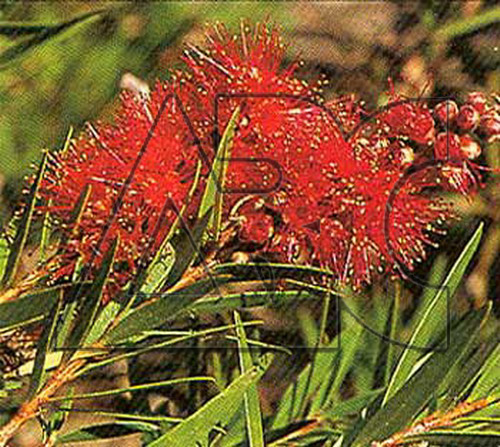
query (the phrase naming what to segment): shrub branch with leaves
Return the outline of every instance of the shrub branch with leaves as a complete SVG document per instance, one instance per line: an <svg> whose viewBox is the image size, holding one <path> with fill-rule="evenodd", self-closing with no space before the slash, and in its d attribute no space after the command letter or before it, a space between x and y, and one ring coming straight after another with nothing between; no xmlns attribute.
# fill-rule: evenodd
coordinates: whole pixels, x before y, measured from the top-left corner
<svg viewBox="0 0 500 447"><path fill-rule="evenodd" d="M89 124L79 137L69 137L63 150L46 153L36 174L32 176L22 213L15 216L4 237L3 291L0 300L0 330L7 335L20 328L37 339L35 352L21 356L13 374L4 371L2 396L13 408L0 432L0 445L4 447L29 419L41 419L47 446L107 437L105 427L119 434L142 433L144 446L309 445L349 446L450 445L498 445L498 389L495 377L498 353L494 335L496 324L488 306L448 319L447 308L478 247L482 232L481 223L445 276L431 272L430 284L407 326L412 329L407 343L399 343L399 353L386 341L404 339L398 301L379 296L369 302L362 293L388 277L401 288L401 279L414 280L414 271L456 216L444 193L477 194L491 171L480 161L488 144L494 144L499 134L499 98L473 92L460 107L454 101L414 100L398 96L391 84L386 107L372 112L353 95L325 102L321 95L322 81L312 84L298 78L296 63L283 67L285 47L276 29L264 23L251 28L244 24L236 37L219 24L208 32L206 48L188 47L183 58L187 67L146 94L125 93L112 123ZM201 343L219 334L237 342L239 376L221 388L223 374L190 375L110 390L78 394L74 381L108 365L191 342ZM282 352L284 348L254 338L256 321L242 321L240 311L308 300L323 301L320 327L309 324L315 340L310 360L280 400L278 408L270 418L262 417L257 382L275 363L269 351ZM193 384L216 383L220 392L198 404L189 416L146 413L110 413L115 421L64 434L64 417L79 400ZM183 326L190 316L225 314L227 324L188 330ZM20 277L18 266L25 250L36 245L41 260L32 272ZM343 311L341 332L327 331L333 298ZM363 329L359 318L378 327L379 341ZM349 379L362 376L372 384L359 383L345 395ZM359 358L368 358L373 372L360 366ZM341 350L332 350L343 335Z"/></svg>

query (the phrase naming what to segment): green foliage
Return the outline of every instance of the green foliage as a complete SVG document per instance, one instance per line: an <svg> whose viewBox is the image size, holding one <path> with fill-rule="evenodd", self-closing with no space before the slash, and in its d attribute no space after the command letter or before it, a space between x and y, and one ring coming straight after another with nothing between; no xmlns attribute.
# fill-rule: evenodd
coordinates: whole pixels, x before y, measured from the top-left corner
<svg viewBox="0 0 500 447"><path fill-rule="evenodd" d="M245 394L248 390L264 373L271 363L272 357L267 354L259 359L258 363L243 374L226 388L223 392L208 402L198 411L167 433L152 443L147 447L157 447L177 445L183 445L190 447L208 446L210 437L213 430L221 429L227 424L243 402Z"/></svg>
<svg viewBox="0 0 500 447"><path fill-rule="evenodd" d="M432 338L438 334L443 324L447 319L449 302L454 295L467 267L470 263L474 254L477 250L482 235L483 225L480 225L477 229L462 253L450 270L444 281L435 291L434 296L425 303L425 307L422 311L416 326L408 343L408 348L404 350L392 375L385 394L383 403L385 404L401 387L408 378L418 359L422 355L419 351L413 348L422 348L431 347L433 342ZM436 287L433 283L430 288Z"/></svg>
<svg viewBox="0 0 500 447"><path fill-rule="evenodd" d="M14 280L24 248L26 244L35 207L38 199L37 195L47 164L47 155L45 155L41 163L35 178L31 186L29 194L26 200L27 204L20 220L17 225L17 229L14 241L10 250L8 258L3 272L2 283L3 286L10 286Z"/></svg>
<svg viewBox="0 0 500 447"><path fill-rule="evenodd" d="M240 114L239 107L233 113L229 122L223 134L217 150L216 156L212 164L212 168L210 174L200 206L199 213L200 218L212 210L210 221L206 229L212 233L215 240L218 240L221 230L221 226L223 199L223 192L225 184L226 175L229 163L235 130Z"/></svg>

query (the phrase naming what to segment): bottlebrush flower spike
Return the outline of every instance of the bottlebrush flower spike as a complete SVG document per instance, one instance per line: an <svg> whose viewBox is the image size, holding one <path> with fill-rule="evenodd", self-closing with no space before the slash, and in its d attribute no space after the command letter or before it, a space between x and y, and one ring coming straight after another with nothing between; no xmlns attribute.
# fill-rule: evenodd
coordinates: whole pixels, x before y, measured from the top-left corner
<svg viewBox="0 0 500 447"><path fill-rule="evenodd" d="M65 221L83 187L91 183L92 193L81 222L67 249L67 257L81 255L84 261L90 259L122 187L135 163L153 121L166 94L176 93L178 99L170 98L123 198L123 203L105 238L105 246L118 234L121 241L117 257L124 265L112 278L121 286L136 272L137 260L151 242L156 247L175 217L174 206L167 206L165 222L157 236L153 233L167 198L178 208L186 196L200 147L210 159L214 156L212 149L219 139L213 128L224 129L237 106L241 109L235 132L224 200L225 219L237 219L241 241L253 243L263 254L277 256L284 261L312 263L333 270L338 278L358 286L371 282L376 274L394 272L399 264L411 269L416 261L423 259L426 247L434 244L432 233L441 233L440 226L452 216L448 205L428 191L446 185L467 193L477 183L478 169L470 160L478 156L478 147L463 135L463 125L451 160L435 137L443 129L442 105L433 112L424 102L409 102L390 92L390 107L368 120L364 104L353 96L346 96L325 104L321 96L322 82L311 84L297 78L295 63L283 67L285 48L276 29L261 24L252 28L242 25L239 35L233 37L223 26L217 25L208 34L206 48L189 46L184 56L188 71L175 73L171 82L157 85L147 100L125 95L114 125L90 126L85 134L73 142L67 155L56 156L51 173L44 183L45 198L53 198L52 212ZM475 98L488 119L481 118L478 131L490 135L496 110ZM421 170L409 176L406 171L410 165L431 160L434 156L442 161L443 168Z"/></svg>
<svg viewBox="0 0 500 447"><path fill-rule="evenodd" d="M189 190L197 153L190 130L184 120L177 100L171 96L175 90L174 86L158 83L148 99L135 96L127 92L121 95L122 104L116 115L114 124L88 124L85 131L78 138L71 141L66 153L56 154L51 163L49 172L42 185L43 196L47 199L52 199L51 214L68 225L71 212L81 192L88 185L92 186L90 195L77 228L69 228L71 235L61 258L62 267L54 273L55 278L72 273L77 256L81 256L83 262L87 263L95 257L94 267L98 266L110 243L118 235L120 239L112 281L120 288L136 273L138 261L147 249L153 254L162 238L168 231ZM123 190L122 203L114 217L113 212ZM158 122L149 138L153 123L158 114ZM99 248L98 244L108 224L110 224ZM188 89L177 92L181 95L188 94ZM160 110L167 97L164 111Z"/></svg>

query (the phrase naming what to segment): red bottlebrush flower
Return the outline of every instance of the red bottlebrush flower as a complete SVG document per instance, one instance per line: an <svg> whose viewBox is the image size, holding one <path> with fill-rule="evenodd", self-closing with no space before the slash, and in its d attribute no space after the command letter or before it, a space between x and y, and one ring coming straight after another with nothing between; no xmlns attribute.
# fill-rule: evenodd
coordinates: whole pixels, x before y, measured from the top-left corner
<svg viewBox="0 0 500 447"><path fill-rule="evenodd" d="M455 101L450 100L446 100L436 105L434 109L434 113L437 118L441 124L445 126L453 124L453 123L458 115L459 110L457 105Z"/></svg>
<svg viewBox="0 0 500 447"><path fill-rule="evenodd" d="M188 73L176 73L171 84L158 85L148 100L136 100L127 95L114 125L99 125L73 143L68 154L57 157L51 175L44 184L45 197L54 198L53 213L66 220L83 187L90 183L93 190L81 222L67 249L70 257L80 254L85 262L91 258L123 184L128 177L165 94L176 93L183 103L170 99L123 198L123 203L106 236L101 254L115 235L121 236L117 259L125 262L122 268L117 268L113 278L120 286L133 277L138 260L148 246L155 248L169 227L188 191L199 145L212 158L213 124L223 131L237 106L240 112L233 142L224 198L225 218L237 217L240 240L256 243L264 254L272 252L284 261L312 263L332 270L338 278L358 286L372 281L375 274L394 272L400 264L409 269L425 256L425 247L434 245L432 236L451 215L448 206L428 192L440 185L443 174L452 186L466 193L476 180L469 160L475 149L472 142L453 134L435 137L436 129L432 111L423 102L405 102L392 93L388 109L366 122L362 120L369 115L353 96L346 96L325 105L320 94L321 83L311 84L296 78L296 64L282 67L285 48L276 30L261 24L253 30L242 26L239 36L233 36L220 25L208 34L206 49L190 47L184 55ZM426 169L406 178L407 168L411 163L429 160L429 145L435 142L434 154L452 174ZM154 234L166 199L176 206L166 206L165 221ZM449 153L444 146L450 137L452 141ZM219 113L214 124L212 113L215 107ZM248 206L239 206L248 196ZM186 124L184 112L192 124ZM441 122L440 112L433 111Z"/></svg>
<svg viewBox="0 0 500 447"><path fill-rule="evenodd" d="M460 108L459 114L457 118L457 124L462 130L469 131L474 131L479 124L480 120L480 115L478 111L471 105L465 105Z"/></svg>
<svg viewBox="0 0 500 447"><path fill-rule="evenodd" d="M91 186L90 195L77 228L70 228L71 234L69 241L63 252L63 267L55 273L55 278L71 273L75 260L79 255L86 264L95 257L94 267L98 266L111 241L118 236L120 240L112 279L116 286L123 286L137 271L137 263L148 249L153 253L175 218L177 209L181 208L190 185L189 180L197 154L193 139L174 98L168 99L163 114L160 109L165 98L175 90L172 86L158 84L148 100L135 97L128 93L122 94L122 104L116 116L114 124L87 125L87 130L76 139L72 140L66 153L56 155L51 164L49 174L42 184L43 197L52 199L51 214L68 224L71 212L86 184ZM124 187L125 191L121 205L113 217L113 211ZM152 128L155 116L162 113L150 139L148 135ZM106 225L110 225L107 234L103 235ZM163 221L159 221L165 205ZM140 157L139 163L134 172L134 165ZM97 246L102 237L102 246ZM124 186L127 179L131 182Z"/></svg>
<svg viewBox="0 0 500 447"><path fill-rule="evenodd" d="M229 163L229 188L246 188L247 193L225 194L225 203L228 211L238 206L242 194L252 194L251 188L271 186L276 178L268 164L254 161L263 158L275 160L281 169L282 181L271 191L259 194L265 205L278 218L273 220L269 214L242 207L236 211L242 218L240 239L263 243L269 240L271 224L275 225L273 238L261 250L271 250L287 261L315 263L334 271L341 280L351 281L356 286L369 282L380 272L393 272L398 262L410 267L425 256L425 246L433 244L430 234L450 216L449 209L437 199L428 197L424 190L438 184L439 175L423 175L404 184L393 201L388 240L384 226L388 196L416 156L414 149L406 141L411 140L419 145L428 145L434 141L435 126L431 111L424 103L410 102L390 107L372 122L360 125L365 112L360 102L349 96L333 101L322 109L317 87L298 80L294 74L294 65L282 68L280 63L284 48L275 31L258 26L252 35L247 28L234 38L221 26L208 36L208 51L193 49L185 56L194 78L210 95L225 94L219 105L221 129L227 123L235 107L241 107L241 118L233 141L232 156L239 159ZM345 134L362 125L350 141L344 138ZM237 161L246 156L246 162Z"/></svg>

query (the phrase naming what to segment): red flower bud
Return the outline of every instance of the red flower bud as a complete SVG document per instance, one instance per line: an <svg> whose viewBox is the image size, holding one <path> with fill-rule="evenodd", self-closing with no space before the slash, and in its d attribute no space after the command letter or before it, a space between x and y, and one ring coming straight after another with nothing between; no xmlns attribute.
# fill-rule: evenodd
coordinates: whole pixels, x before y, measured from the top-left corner
<svg viewBox="0 0 500 447"><path fill-rule="evenodd" d="M446 126L454 122L458 114L459 110L457 105L455 101L450 100L446 100L436 105L434 109L434 113L440 122Z"/></svg>
<svg viewBox="0 0 500 447"><path fill-rule="evenodd" d="M437 135L435 144L434 149L434 153L436 158L442 160L454 160L463 158L460 148L461 148L461 142L460 138L457 134L450 132L442 132Z"/></svg>
<svg viewBox="0 0 500 447"><path fill-rule="evenodd" d="M481 152L480 145L469 135L463 135L460 137L461 147L461 152L469 159L474 159L480 156Z"/></svg>
<svg viewBox="0 0 500 447"><path fill-rule="evenodd" d="M420 114L416 116L414 121L411 126L411 130L408 136L416 142L420 144L429 144L433 140L435 135L434 128L434 121L430 113L426 110L422 110Z"/></svg>
<svg viewBox="0 0 500 447"><path fill-rule="evenodd" d="M490 137L489 140L490 142L495 141L499 138L500 134L500 115L493 113L483 116L481 119L481 129L484 133Z"/></svg>
<svg viewBox="0 0 500 447"><path fill-rule="evenodd" d="M473 92L469 94L468 95L466 99L466 103L472 106L477 112L481 114L484 113L487 105L487 98L485 94L480 92Z"/></svg>
<svg viewBox="0 0 500 447"><path fill-rule="evenodd" d="M478 125L480 121L480 115L478 111L471 105L465 105L460 108L460 111L457 120L457 125L462 129L467 131L471 131L475 129Z"/></svg>

